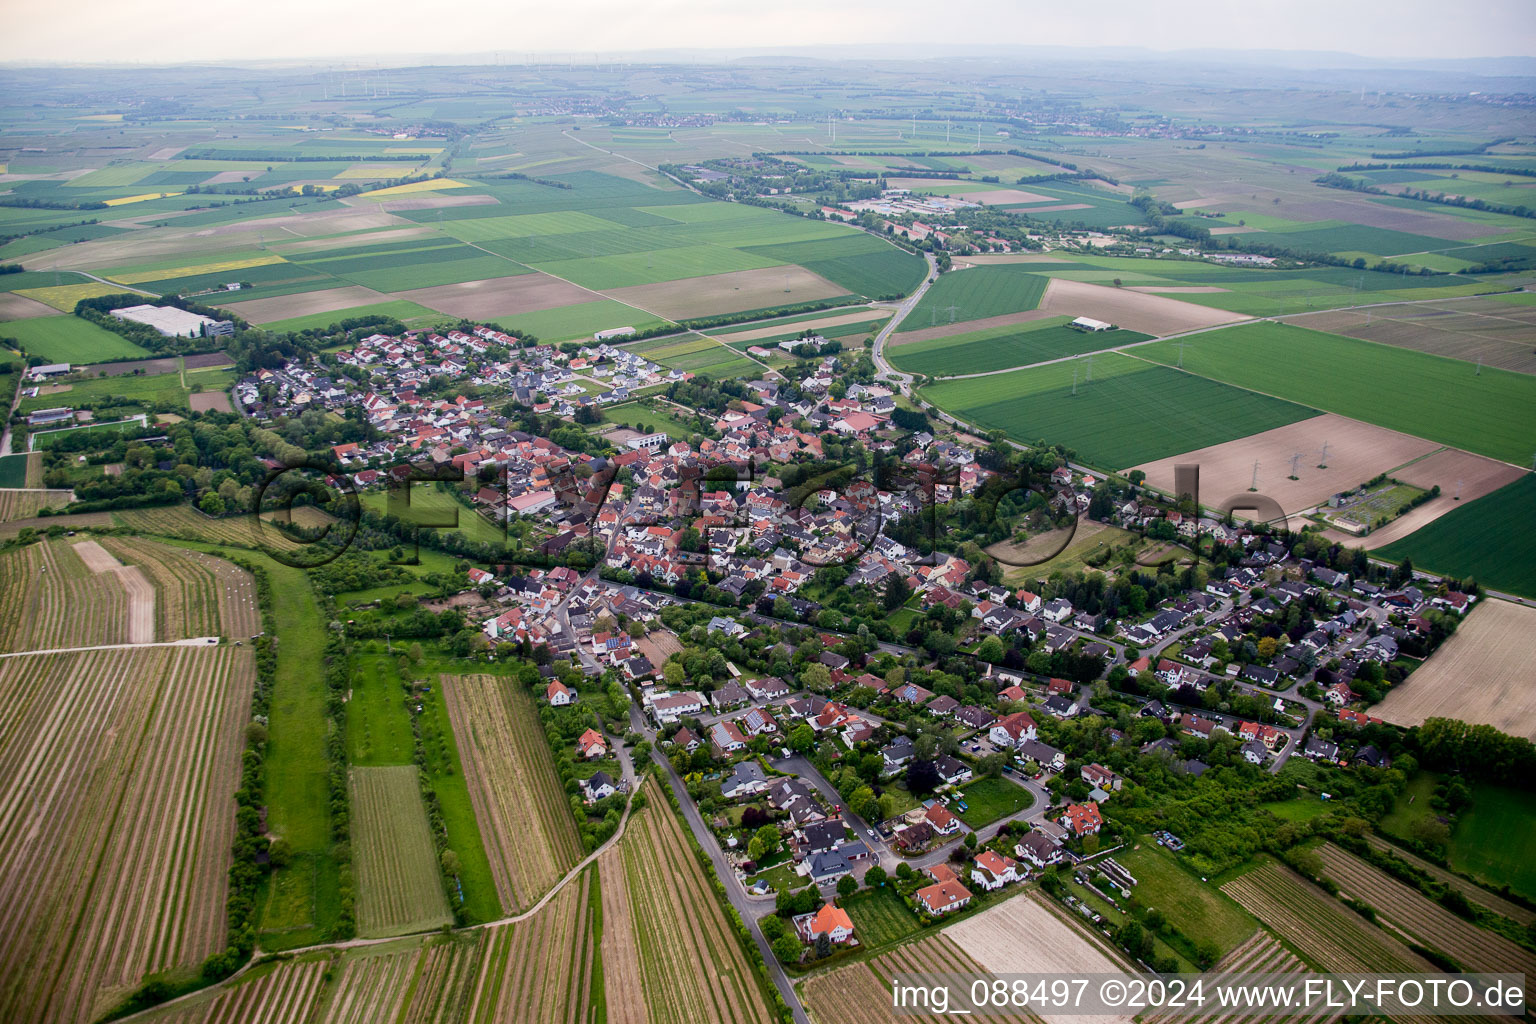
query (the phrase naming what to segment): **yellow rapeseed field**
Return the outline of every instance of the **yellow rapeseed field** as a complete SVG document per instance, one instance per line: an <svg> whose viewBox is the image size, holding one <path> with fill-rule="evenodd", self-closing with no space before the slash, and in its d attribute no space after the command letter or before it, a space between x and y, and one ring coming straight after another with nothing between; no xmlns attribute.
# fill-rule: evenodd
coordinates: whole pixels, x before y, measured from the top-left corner
<svg viewBox="0 0 1536 1024"><path fill-rule="evenodd" d="M185 193L179 192L158 192L156 193L147 193L134 196L116 198L104 201L107 206L112 207L152 200L175 197Z"/></svg>
<svg viewBox="0 0 1536 1024"><path fill-rule="evenodd" d="M116 274L116 279L130 284L203 274L218 273L285 262L281 257L271 254L263 254L257 256L164 269L148 270L127 274Z"/></svg>
<svg viewBox="0 0 1536 1024"><path fill-rule="evenodd" d="M26 289L18 289L15 293L38 301L65 312L73 312L76 304L82 299L121 292L120 288L95 282Z"/></svg>
<svg viewBox="0 0 1536 1024"><path fill-rule="evenodd" d="M362 194L367 198L375 199L392 197L412 193L469 187L468 183L461 182L445 178L443 179L431 179L372 191Z"/></svg>

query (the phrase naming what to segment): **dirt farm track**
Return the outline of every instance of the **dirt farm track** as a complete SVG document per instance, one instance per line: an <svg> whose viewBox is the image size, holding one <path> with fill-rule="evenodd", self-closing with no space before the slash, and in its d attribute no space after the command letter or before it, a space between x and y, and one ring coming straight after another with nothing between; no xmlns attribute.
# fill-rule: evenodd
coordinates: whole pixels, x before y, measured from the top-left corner
<svg viewBox="0 0 1536 1024"><path fill-rule="evenodd" d="M1536 633L1536 608L1485 598L1467 617L1450 639L1403 683L1389 691L1385 700L1372 709L1372 713L1391 723L1405 727L1421 724L1429 717L1454 717L1473 724L1490 724L1503 732L1536 741L1536 665L1530 658L1529 641Z"/></svg>

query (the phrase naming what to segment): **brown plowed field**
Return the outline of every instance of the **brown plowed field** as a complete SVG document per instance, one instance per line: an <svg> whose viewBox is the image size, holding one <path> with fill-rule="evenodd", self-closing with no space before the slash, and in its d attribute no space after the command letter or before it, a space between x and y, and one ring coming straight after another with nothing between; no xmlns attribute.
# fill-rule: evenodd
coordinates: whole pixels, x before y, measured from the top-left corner
<svg viewBox="0 0 1536 1024"><path fill-rule="evenodd" d="M31 298L7 292L0 294L0 322L44 316L53 316L59 314L58 310Z"/></svg>
<svg viewBox="0 0 1536 1024"><path fill-rule="evenodd" d="M389 301L392 296L358 285L346 286L231 303L223 307L253 323L259 324L297 317L329 312L381 302Z"/></svg>
<svg viewBox="0 0 1536 1024"><path fill-rule="evenodd" d="M1096 973L1132 973L1125 961L1098 938L1087 934L1059 908L1050 904L1047 897L1032 892L1012 899L953 926L945 933L989 973L1014 973L1025 972L1075 974ZM1104 1024L1129 1021L1130 1016L1059 1017L1047 1014L1044 1021L1080 1021Z"/></svg>
<svg viewBox="0 0 1536 1024"><path fill-rule="evenodd" d="M1289 516L1325 502L1332 494L1355 487L1377 475L1436 451L1439 444L1334 414L1324 414L1246 437L1140 465L1149 486L1172 492L1176 465L1199 464L1200 502L1214 508L1231 496L1247 498L1256 460L1259 464L1259 492L1274 499ZM1301 452L1296 481L1289 480L1292 455ZM1318 469L1323 443L1328 444L1327 469Z"/></svg>
<svg viewBox="0 0 1536 1024"><path fill-rule="evenodd" d="M1052 315L1084 316L1112 323L1119 327L1158 337L1166 336L1245 319L1243 315L1157 295L1106 286L1053 278L1047 287L1038 309Z"/></svg>
<svg viewBox="0 0 1536 1024"><path fill-rule="evenodd" d="M848 294L848 290L798 266L786 265L612 289L604 295L670 319L678 319L798 304Z"/></svg>
<svg viewBox="0 0 1536 1024"><path fill-rule="evenodd" d="M227 877L234 830L233 801L255 673L251 651L229 647L126 649L0 659L0 852L0 1020L93 1021L153 971L190 970L225 945Z"/></svg>
<svg viewBox="0 0 1536 1024"><path fill-rule="evenodd" d="M944 933L935 935L901 946L866 963L855 963L814 977L805 984L806 1007L817 1024L899 1024L915 1019L910 1015L897 1015L892 1007L891 980L899 974L983 974L989 970ZM997 1015L974 1014L966 1019L988 1022L1039 1022L1042 1018L1027 1012L1023 1014Z"/></svg>
<svg viewBox="0 0 1536 1024"><path fill-rule="evenodd" d="M584 875L566 887L532 918L489 930L485 942L486 951L474 994L472 1019L526 1022L530 1024L562 1024L589 1019L590 968L598 956L589 901L592 890L590 875ZM613 988L605 965L605 990L610 1007L630 998L630 990Z"/></svg>
<svg viewBox="0 0 1536 1024"><path fill-rule="evenodd" d="M537 273L443 285L399 292L397 296L435 310L473 320L482 320L598 300L600 294L543 273Z"/></svg>
<svg viewBox="0 0 1536 1024"><path fill-rule="evenodd" d="M1523 470L1503 462L1455 449L1444 449L1404 467L1392 474L1395 478L1427 490L1436 485L1440 486L1442 494L1409 511L1396 520L1362 538L1353 537L1340 531L1326 530L1323 535L1329 539L1372 550L1406 536L1452 510L1502 487L1521 476Z"/></svg>
<svg viewBox="0 0 1536 1024"><path fill-rule="evenodd" d="M910 331L903 331L892 334L887 343L893 347L908 343L981 331L997 327L1010 326L1049 318L1058 315L1037 309L950 324L941 325Z"/></svg>
<svg viewBox="0 0 1536 1024"><path fill-rule="evenodd" d="M1536 373L1536 307L1512 305L1482 296L1422 303L1400 303L1375 306L1369 309L1329 311L1282 318L1286 321L1304 327L1525 373Z"/></svg>
<svg viewBox="0 0 1536 1024"><path fill-rule="evenodd" d="M1416 726L1431 717L1451 717L1475 724L1491 724L1502 732L1536 741L1536 663L1531 659L1530 640L1536 633L1536 608L1486 597L1470 611L1453 636L1403 682L1392 688L1371 713L1395 725Z"/></svg>

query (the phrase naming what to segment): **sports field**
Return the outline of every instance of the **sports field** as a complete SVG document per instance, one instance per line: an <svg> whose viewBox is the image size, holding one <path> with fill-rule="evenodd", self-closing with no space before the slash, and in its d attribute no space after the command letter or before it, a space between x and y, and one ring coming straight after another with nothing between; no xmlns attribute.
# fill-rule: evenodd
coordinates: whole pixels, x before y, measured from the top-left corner
<svg viewBox="0 0 1536 1024"><path fill-rule="evenodd" d="M1091 356L1091 381L1088 357L983 377L938 382L920 390L923 398L986 429L999 429L1025 444L1041 440L1073 448L1081 460L1105 469L1119 469L1266 430L1317 414L1315 410L1116 353Z"/></svg>
<svg viewBox="0 0 1536 1024"><path fill-rule="evenodd" d="M1392 560L1411 558L1417 568L1476 579L1486 587L1536 598L1536 475L1527 472L1513 482L1473 502L1455 508L1409 536L1380 548L1377 553Z"/></svg>
<svg viewBox="0 0 1536 1024"><path fill-rule="evenodd" d="M1128 331L1089 333L1067 327L1068 318L1058 317L1017 326L1004 326L972 333L933 338L895 346L887 350L887 359L900 370L934 376L954 376L995 371L1147 340L1150 336Z"/></svg>
<svg viewBox="0 0 1536 1024"><path fill-rule="evenodd" d="M1205 333L1181 342L1167 341L1137 349L1138 356L1173 366L1182 358L1183 368L1191 373L1315 407L1518 464L1529 464L1536 447L1536 377L1487 367L1480 369L1466 362L1277 323L1260 323Z"/></svg>

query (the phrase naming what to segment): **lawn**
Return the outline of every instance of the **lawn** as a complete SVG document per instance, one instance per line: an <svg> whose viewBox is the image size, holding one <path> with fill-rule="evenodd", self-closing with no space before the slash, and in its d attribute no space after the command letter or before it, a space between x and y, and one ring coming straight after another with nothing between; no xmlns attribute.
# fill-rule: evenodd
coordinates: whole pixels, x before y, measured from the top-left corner
<svg viewBox="0 0 1536 1024"><path fill-rule="evenodd" d="M1315 415L1315 410L1114 352L1091 357L1092 381L1088 380L1088 363L1082 359L977 378L941 381L922 389L921 397L987 430L1000 429L1025 444L1041 440L1072 448L1080 460L1101 468L1121 469L1253 434Z"/></svg>
<svg viewBox="0 0 1536 1024"><path fill-rule="evenodd" d="M848 913L854 925L855 934L867 949L896 942L920 930L920 924L894 889L889 884L873 890L865 889L842 901L842 906Z"/></svg>
<svg viewBox="0 0 1536 1024"><path fill-rule="evenodd" d="M472 541L501 546L509 542L508 531L502 526L491 522L477 512L461 504L452 496L430 483L413 483L409 491L409 516L418 519L422 529L456 530ZM389 504L387 492L369 489L360 496L364 506L382 514L388 514ZM452 521L456 514L456 526Z"/></svg>
<svg viewBox="0 0 1536 1024"><path fill-rule="evenodd" d="M1304 794L1288 800L1261 804L1262 807L1283 820L1294 822L1304 822L1328 812L1331 808L1329 804L1323 801L1316 794Z"/></svg>
<svg viewBox="0 0 1536 1024"><path fill-rule="evenodd" d="M1419 772L1410 779L1402 792L1397 798L1391 811L1379 820L1378 824L1382 831L1402 839L1411 839L1413 824L1420 819L1436 814L1429 805L1440 779L1437 774L1426 772Z"/></svg>
<svg viewBox="0 0 1536 1024"><path fill-rule="evenodd" d="M968 804L968 809L958 815L963 822L972 829L979 829L1000 819L1028 808L1033 805L1033 795L1021 786L1001 777L985 777L971 782L960 790L960 797Z"/></svg>
<svg viewBox="0 0 1536 1024"><path fill-rule="evenodd" d="M145 357L151 353L119 335L71 314L56 316L38 317L0 324L0 341L11 338L30 355L35 355L51 362L90 363Z"/></svg>
<svg viewBox="0 0 1536 1024"><path fill-rule="evenodd" d="M951 376L995 371L1147 340L1150 336L1124 330L1093 334L1064 327L1069 318L1061 317L1017 326L1005 326L982 331L925 340L888 348L887 355L892 364L901 370L933 376Z"/></svg>
<svg viewBox="0 0 1536 1024"><path fill-rule="evenodd" d="M1223 955L1240 944L1257 930L1257 922L1236 903L1215 887L1201 882L1177 863L1173 855L1143 836L1137 849L1117 852L1113 858L1137 878L1138 884L1133 890L1135 898L1144 906L1158 908L1172 924L1197 944L1210 939Z"/></svg>
<svg viewBox="0 0 1536 1024"><path fill-rule="evenodd" d="M1467 362L1277 323L1262 323L1209 332L1183 343L1183 368L1190 373L1344 415L1521 465L1529 464L1536 435L1536 376L1471 365ZM1136 355L1173 366L1181 355L1174 341L1139 347Z"/></svg>
<svg viewBox="0 0 1536 1024"><path fill-rule="evenodd" d="M1536 793L1479 783L1473 786L1473 805L1459 818L1451 844L1450 861L1455 869L1481 878L1496 887L1506 885L1527 898L1536 898L1536 858L1530 855L1536 847Z"/></svg>
<svg viewBox="0 0 1536 1024"><path fill-rule="evenodd" d="M26 474L29 455L25 453L18 453L0 457L0 488L21 488L25 487Z"/></svg>
<svg viewBox="0 0 1536 1024"><path fill-rule="evenodd" d="M1526 474L1492 493L1457 508L1403 538L1376 551L1381 557L1396 560L1411 558L1416 568L1442 572L1462 577L1473 576L1486 587L1536 598L1536 475Z"/></svg>
<svg viewBox="0 0 1536 1024"><path fill-rule="evenodd" d="M903 329L909 331L922 330L942 323L968 321L1036 309L1050 279L1033 273L1029 264L1006 264L971 268L942 275L928 291L904 322Z"/></svg>

